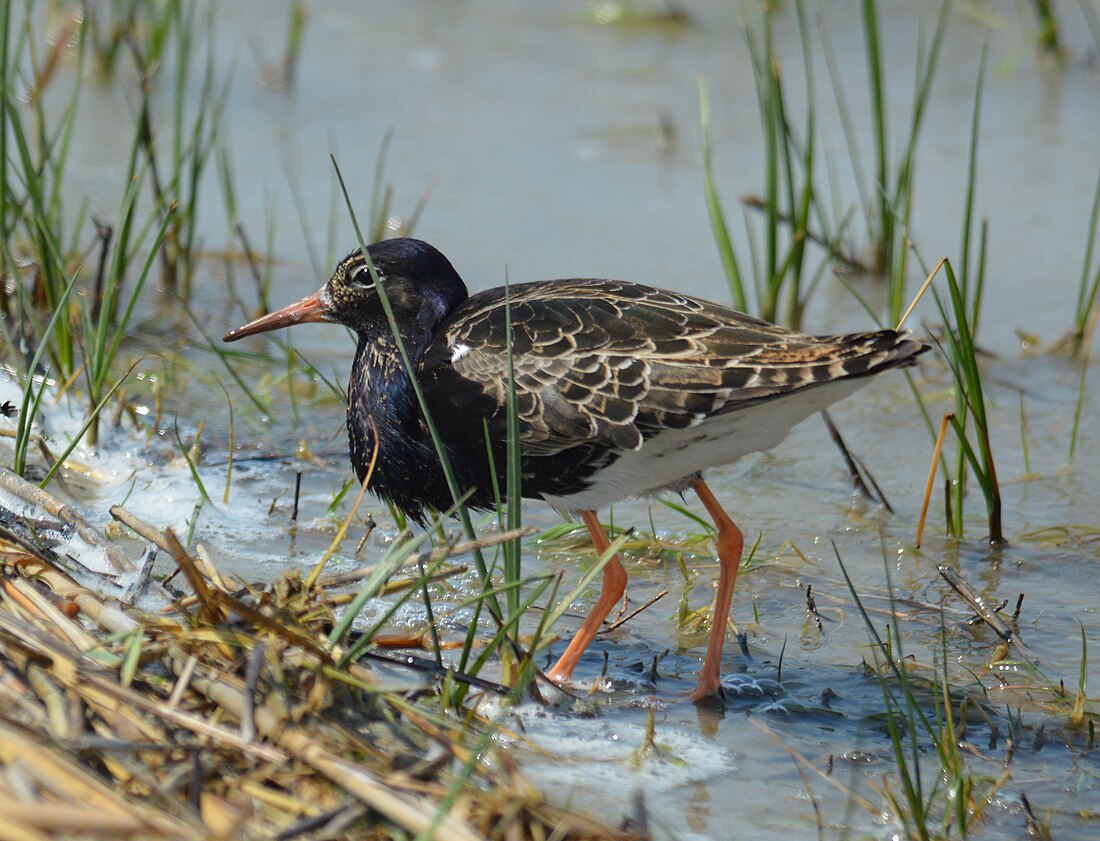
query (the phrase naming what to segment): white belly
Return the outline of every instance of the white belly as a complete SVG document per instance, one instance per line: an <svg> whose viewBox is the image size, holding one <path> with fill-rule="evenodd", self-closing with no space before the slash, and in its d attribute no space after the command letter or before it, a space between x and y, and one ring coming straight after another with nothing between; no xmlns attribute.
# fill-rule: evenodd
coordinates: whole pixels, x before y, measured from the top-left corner
<svg viewBox="0 0 1100 841"><path fill-rule="evenodd" d="M596 475L587 489L567 496L544 496L545 500L558 509L572 512L601 509L619 500L652 494L677 485L694 474L709 468L733 463L749 453L769 450L783 441L797 423L851 394L869 382L869 377L835 381L737 411L709 417L698 425L686 429L665 431L647 440L639 450L622 452L616 461Z"/></svg>

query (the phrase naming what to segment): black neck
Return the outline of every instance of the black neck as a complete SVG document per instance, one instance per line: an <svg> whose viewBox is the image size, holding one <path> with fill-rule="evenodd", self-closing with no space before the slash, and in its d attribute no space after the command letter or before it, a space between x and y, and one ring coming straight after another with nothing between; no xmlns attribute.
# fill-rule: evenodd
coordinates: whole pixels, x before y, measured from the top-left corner
<svg viewBox="0 0 1100 841"><path fill-rule="evenodd" d="M375 463L369 487L374 493L394 503L417 521L423 522L422 508L427 504L443 510L451 504L449 495L438 500L425 498L425 487L439 487L446 490L435 450L425 423L411 380L392 339L379 341L360 336L349 384L347 419L351 459L360 482L366 477L373 459ZM425 348L414 345L406 348L415 367ZM439 474L437 482L425 474L424 464L434 465Z"/></svg>

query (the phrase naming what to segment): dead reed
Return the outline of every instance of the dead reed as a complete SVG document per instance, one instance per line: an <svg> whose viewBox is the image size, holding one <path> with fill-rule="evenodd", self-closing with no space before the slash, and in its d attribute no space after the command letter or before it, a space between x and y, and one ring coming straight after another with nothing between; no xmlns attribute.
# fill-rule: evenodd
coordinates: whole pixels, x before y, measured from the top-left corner
<svg viewBox="0 0 1100 841"><path fill-rule="evenodd" d="M182 592L155 581L123 599L104 594L120 584L117 575L103 574L99 588L83 574L63 571L53 550L33 537L47 531L94 530L64 505L5 470L0 497L0 818L7 837L32 839L101 837L174 839L249 838L589 839L644 838L638 833L613 829L549 803L518 773L494 726L468 705L462 718L441 715L429 682L411 672L404 692L395 688L392 667L386 680L364 659L339 666L344 652L328 643L339 595L323 585L345 583L337 578L311 587L293 570L266 587L256 587L221 576L206 557L191 555L169 530L158 531L118 508L111 512L157 550L171 555L188 583ZM30 505L36 513L24 516L10 509Z"/></svg>

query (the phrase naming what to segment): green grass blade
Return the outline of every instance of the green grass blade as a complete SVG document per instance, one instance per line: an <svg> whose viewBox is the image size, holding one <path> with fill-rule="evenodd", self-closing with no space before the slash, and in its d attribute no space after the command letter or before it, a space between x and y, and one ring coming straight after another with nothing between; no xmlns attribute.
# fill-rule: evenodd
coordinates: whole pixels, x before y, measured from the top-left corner
<svg viewBox="0 0 1100 841"><path fill-rule="evenodd" d="M68 281L59 301L59 306L55 307L34 354L25 370L27 381L24 391L18 422L13 471L22 477L25 472L27 455L29 446L32 424L46 386L46 377L36 395L33 391L34 375L48 346L49 336L53 334L58 321L67 314L66 304L75 286L78 275L74 274Z"/></svg>
<svg viewBox="0 0 1100 841"><path fill-rule="evenodd" d="M142 360L138 360L120 377L89 414L86 420L67 446L58 457L40 484L42 488L46 487L67 458L77 446L91 426L96 422L103 409L118 389Z"/></svg>
<svg viewBox="0 0 1100 841"><path fill-rule="evenodd" d="M332 162L339 179L344 198L362 254L367 265L394 337L402 361L428 428L451 495L457 507L456 512L461 521L466 534L471 540L477 538L467 508L459 503L463 496L451 467L435 422L430 413L417 376L416 368L412 363L400 334L391 305L371 259L354 211L349 194L338 165L333 157ZM486 587L489 583L488 570L480 550L474 550L473 554L477 568ZM490 598L486 603L497 622L502 621L503 615L496 598Z"/></svg>
<svg viewBox="0 0 1100 841"><path fill-rule="evenodd" d="M705 82L700 78L699 85L699 94L705 195L708 215L724 271L733 297L734 305L738 310L748 311L748 304L742 276L715 183L713 168L713 151L709 100Z"/></svg>
<svg viewBox="0 0 1100 841"><path fill-rule="evenodd" d="M506 438L507 456L507 526L509 530L518 530L522 524L522 502L521 485L522 479L521 444L515 368L513 351L510 290L506 276L505 285L505 300L506 346L508 379L507 432ZM509 584L519 583L521 576L521 540L517 538L503 545L505 582ZM514 617L519 609L519 592L517 588L508 589L507 596L509 615Z"/></svg>

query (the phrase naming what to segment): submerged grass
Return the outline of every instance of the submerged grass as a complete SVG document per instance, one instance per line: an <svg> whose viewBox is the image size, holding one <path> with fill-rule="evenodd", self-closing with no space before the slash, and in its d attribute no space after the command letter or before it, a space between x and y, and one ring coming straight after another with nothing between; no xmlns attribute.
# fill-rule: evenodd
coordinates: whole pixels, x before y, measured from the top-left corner
<svg viewBox="0 0 1100 841"><path fill-rule="evenodd" d="M967 696L953 694L947 669L946 629L941 627L942 649L939 668L931 681L915 676L898 627L889 625L881 635L865 608L835 545L833 549L851 596L869 634L874 662L873 672L882 694L887 733L894 760L893 776L884 780L878 788L902 837L911 841L935 841L968 835L983 819L983 814L1011 776L1006 768L997 778L971 773L960 743L966 720ZM890 616L897 617L889 574L889 563L885 564L890 597Z"/></svg>

